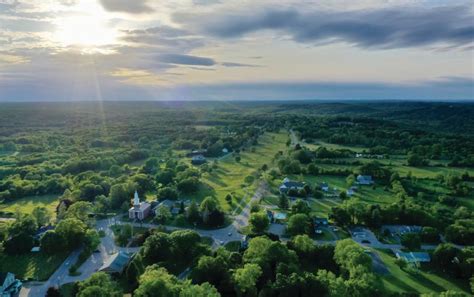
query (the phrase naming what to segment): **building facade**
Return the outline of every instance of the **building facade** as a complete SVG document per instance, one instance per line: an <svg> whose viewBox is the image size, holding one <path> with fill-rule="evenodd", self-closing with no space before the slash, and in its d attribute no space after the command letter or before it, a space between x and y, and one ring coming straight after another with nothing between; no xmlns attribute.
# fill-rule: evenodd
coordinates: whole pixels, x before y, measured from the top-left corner
<svg viewBox="0 0 474 297"><path fill-rule="evenodd" d="M135 190L133 202L133 206L129 209L129 218L135 220L142 220L146 218L150 214L151 208L151 204L145 201L141 202L140 201L139 197L137 192Z"/></svg>

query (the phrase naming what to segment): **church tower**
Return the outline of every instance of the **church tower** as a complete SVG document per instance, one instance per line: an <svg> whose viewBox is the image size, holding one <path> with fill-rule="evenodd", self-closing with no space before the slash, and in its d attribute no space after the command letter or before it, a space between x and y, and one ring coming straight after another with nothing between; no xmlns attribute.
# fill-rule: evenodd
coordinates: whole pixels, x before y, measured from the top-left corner
<svg viewBox="0 0 474 297"><path fill-rule="evenodd" d="M134 196L133 202L133 206L136 208L140 208L140 199L139 199L137 191L135 191Z"/></svg>

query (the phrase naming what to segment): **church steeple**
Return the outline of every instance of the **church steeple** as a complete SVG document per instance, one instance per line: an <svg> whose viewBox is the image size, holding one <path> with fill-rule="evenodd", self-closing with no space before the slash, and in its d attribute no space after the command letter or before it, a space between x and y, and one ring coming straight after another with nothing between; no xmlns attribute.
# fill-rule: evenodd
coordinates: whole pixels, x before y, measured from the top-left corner
<svg viewBox="0 0 474 297"><path fill-rule="evenodd" d="M137 192L136 190L134 194L133 205L135 207L139 207L140 205L140 200Z"/></svg>

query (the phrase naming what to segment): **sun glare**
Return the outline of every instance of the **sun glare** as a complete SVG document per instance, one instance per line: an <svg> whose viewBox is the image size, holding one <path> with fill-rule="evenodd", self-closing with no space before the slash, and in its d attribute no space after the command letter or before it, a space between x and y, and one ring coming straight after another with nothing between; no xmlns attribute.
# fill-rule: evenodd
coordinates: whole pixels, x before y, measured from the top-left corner
<svg viewBox="0 0 474 297"><path fill-rule="evenodd" d="M92 48L114 43L117 37L117 31L108 25L109 17L105 12L101 11L95 7L79 7L78 13L59 18L56 22L57 28L56 32L54 34L54 40L63 46L80 46L84 48Z"/></svg>

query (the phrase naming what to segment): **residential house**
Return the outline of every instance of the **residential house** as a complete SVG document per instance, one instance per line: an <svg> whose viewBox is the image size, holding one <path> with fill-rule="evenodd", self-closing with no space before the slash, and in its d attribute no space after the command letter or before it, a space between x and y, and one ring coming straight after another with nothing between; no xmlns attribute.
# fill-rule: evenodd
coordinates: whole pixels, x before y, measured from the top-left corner
<svg viewBox="0 0 474 297"><path fill-rule="evenodd" d="M328 192L329 190L329 186L326 182L322 182L320 185L320 189L325 192Z"/></svg>
<svg viewBox="0 0 474 297"><path fill-rule="evenodd" d="M129 218L131 219L135 219L142 220L146 218L150 214L151 210L151 204L145 201L141 202L138 196L138 194L135 190L133 202L133 206L129 209Z"/></svg>
<svg viewBox="0 0 474 297"><path fill-rule="evenodd" d="M99 270L99 271L104 272L111 274L122 274L125 269L129 263L131 259L131 255L128 254L122 251L119 252L112 255L107 259Z"/></svg>
<svg viewBox="0 0 474 297"><path fill-rule="evenodd" d="M172 208L174 207L175 201L167 199L160 202L152 209L152 213L155 215L160 207L164 206L168 208L171 211Z"/></svg>
<svg viewBox="0 0 474 297"><path fill-rule="evenodd" d="M274 222L279 223L283 223L287 218L287 214L282 212L275 212L273 218L274 216Z"/></svg>
<svg viewBox="0 0 474 297"><path fill-rule="evenodd" d="M152 211L156 216L156 213L159 207L163 206L167 207L172 215L178 215L181 211L181 204L183 204L185 209L191 204L190 200L175 200L177 201L167 199L160 202L155 206L153 207Z"/></svg>
<svg viewBox="0 0 474 297"><path fill-rule="evenodd" d="M207 160L206 159L203 155L196 155L198 156L193 156L191 160L191 163L194 165L200 165L206 163Z"/></svg>
<svg viewBox="0 0 474 297"><path fill-rule="evenodd" d="M358 175L356 179L357 180L357 184L362 185L372 185L374 182L372 178L372 176L366 175Z"/></svg>
<svg viewBox="0 0 474 297"><path fill-rule="evenodd" d="M291 189L300 190L304 188L305 184L304 182L292 181L288 178L285 178L279 188L280 193L282 193L286 194Z"/></svg>
<svg viewBox="0 0 474 297"><path fill-rule="evenodd" d="M352 196L356 193L357 189L357 187L353 186L351 186L346 192L346 193L348 196Z"/></svg>
<svg viewBox="0 0 474 297"><path fill-rule="evenodd" d="M36 247L32 247L30 251L30 252L35 253L39 253L41 251L41 247L39 246L34 246Z"/></svg>
<svg viewBox="0 0 474 297"><path fill-rule="evenodd" d="M9 297L18 296L20 291L22 287L22 283L20 280L16 279L14 274L9 272L5 273L0 273L0 297Z"/></svg>
<svg viewBox="0 0 474 297"><path fill-rule="evenodd" d="M318 218L318 217L314 219L314 225L317 226L327 226L328 224L328 219L326 218Z"/></svg>

